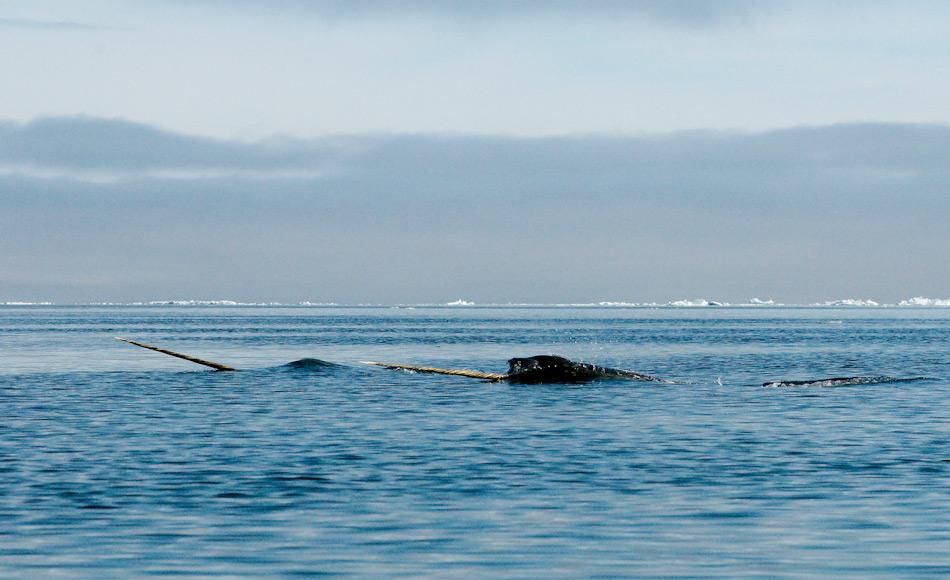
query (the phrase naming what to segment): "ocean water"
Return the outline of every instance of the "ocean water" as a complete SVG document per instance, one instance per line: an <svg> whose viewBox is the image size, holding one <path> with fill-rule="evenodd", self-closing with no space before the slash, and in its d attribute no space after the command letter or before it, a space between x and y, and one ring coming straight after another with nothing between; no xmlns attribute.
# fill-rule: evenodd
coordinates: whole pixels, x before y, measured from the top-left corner
<svg viewBox="0 0 950 580"><path fill-rule="evenodd" d="M391 308L203 306L0 306L0 577L255 576L336 574L362 576L757 576L948 577L950 566L950 308L504 308L448 307ZM551 353L677 380L678 385L609 381L581 385L514 385L369 367L359 362L369 360L505 372L508 357ZM238 367L242 372L220 373L113 340L118 335ZM764 382L854 375L923 379L838 386L763 387Z"/></svg>

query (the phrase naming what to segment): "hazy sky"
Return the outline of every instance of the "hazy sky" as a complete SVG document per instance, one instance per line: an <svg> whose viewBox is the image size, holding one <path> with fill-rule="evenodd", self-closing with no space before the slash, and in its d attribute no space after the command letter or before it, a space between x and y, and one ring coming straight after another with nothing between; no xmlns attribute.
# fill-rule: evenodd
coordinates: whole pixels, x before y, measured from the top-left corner
<svg viewBox="0 0 950 580"><path fill-rule="evenodd" d="M0 2L0 300L122 301L176 298L359 302L442 302L461 298L485 302L664 301L683 298L804 302L850 297L895 301L919 295L950 298L950 227L950 2L616 1L206 1L143 0L64 2Z"/></svg>

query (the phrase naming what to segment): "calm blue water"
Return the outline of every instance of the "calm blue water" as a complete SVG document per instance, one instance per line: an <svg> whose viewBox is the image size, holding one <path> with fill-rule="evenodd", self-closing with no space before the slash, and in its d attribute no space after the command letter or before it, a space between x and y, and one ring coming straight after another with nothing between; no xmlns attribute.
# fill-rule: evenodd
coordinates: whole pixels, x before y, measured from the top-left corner
<svg viewBox="0 0 950 580"><path fill-rule="evenodd" d="M0 577L174 575L614 575L947 576L950 572L950 309L696 309L159 307L0 307ZM616 381L577 386L488 384L467 378L414 374L359 365L363 359L504 372L507 357L550 353L658 375L688 384L673 386ZM932 377L918 382L836 387L761 387L763 381L864 374ZM219 373L112 340L116 334L246 369L237 373ZM281 366L308 356L337 365Z"/></svg>

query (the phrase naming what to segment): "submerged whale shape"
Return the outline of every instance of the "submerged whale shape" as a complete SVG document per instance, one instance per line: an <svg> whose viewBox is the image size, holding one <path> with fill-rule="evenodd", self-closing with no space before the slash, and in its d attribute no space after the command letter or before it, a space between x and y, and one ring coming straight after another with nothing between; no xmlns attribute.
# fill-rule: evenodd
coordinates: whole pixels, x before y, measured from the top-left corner
<svg viewBox="0 0 950 580"><path fill-rule="evenodd" d="M849 377L836 377L816 379L802 380L768 381L761 386L770 387L805 386L826 387L830 387L860 385L869 385L900 382L910 382L923 380L927 377L919 377L901 378L886 376L853 376Z"/></svg>

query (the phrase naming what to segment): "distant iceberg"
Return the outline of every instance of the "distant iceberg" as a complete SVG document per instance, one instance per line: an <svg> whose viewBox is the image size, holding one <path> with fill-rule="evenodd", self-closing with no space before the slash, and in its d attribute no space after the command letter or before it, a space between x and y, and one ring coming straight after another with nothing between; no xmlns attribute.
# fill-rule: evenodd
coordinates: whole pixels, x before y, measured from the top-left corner
<svg viewBox="0 0 950 580"><path fill-rule="evenodd" d="M671 301L666 306L677 307L695 307L718 306L723 306L724 304L719 302L706 300L707 299L696 299L692 300L687 299L683 300Z"/></svg>
<svg viewBox="0 0 950 580"><path fill-rule="evenodd" d="M164 300L129 302L104 302L68 303L64 305L115 306L221 307L321 307L325 308L354 307L473 307L530 308L534 307L581 308L697 308L714 307L737 308L773 307L780 308L906 308L925 307L950 308L950 299L937 299L918 296L897 302L879 302L874 300L850 298L813 303L787 304L768 299L751 298L746 302L734 303L703 299L683 299L664 302L645 302L605 301L582 303L478 303L468 300L460 299L445 303L434 303L406 304L368 303L364 304L302 301L289 303L275 302L245 302L230 300ZM47 301L0 301L0 306L50 306L57 303Z"/></svg>
<svg viewBox="0 0 950 580"><path fill-rule="evenodd" d="M905 306L944 307L950 307L950 299L936 299L921 297L915 297L910 299L899 302L897 306Z"/></svg>
<svg viewBox="0 0 950 580"><path fill-rule="evenodd" d="M201 300L192 299L188 300L159 300L155 301L126 303L125 305L140 306L282 306L285 304L278 302L242 302L231 300ZM300 303L297 305L311 305L311 303Z"/></svg>
<svg viewBox="0 0 950 580"><path fill-rule="evenodd" d="M157 301L151 301L144 303L147 305L163 305L186 306L235 306L239 304L238 302L230 300L161 300Z"/></svg>
<svg viewBox="0 0 950 580"><path fill-rule="evenodd" d="M812 304L813 306L836 307L878 307L882 305L874 300L866 299L848 299L835 300Z"/></svg>
<svg viewBox="0 0 950 580"><path fill-rule="evenodd" d="M767 305L769 306L777 304L773 300L769 299L770 300L762 300L758 298L752 298L748 301L750 305Z"/></svg>

